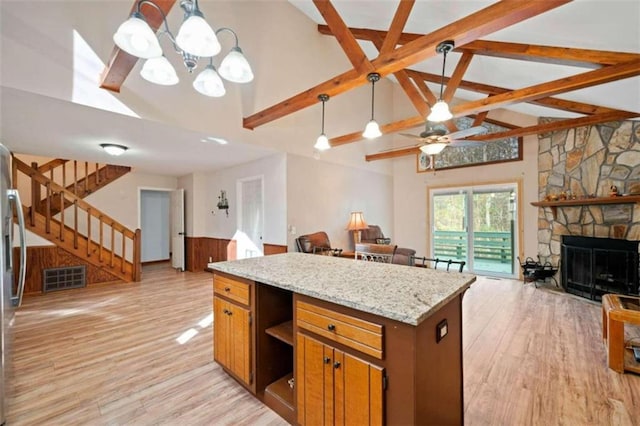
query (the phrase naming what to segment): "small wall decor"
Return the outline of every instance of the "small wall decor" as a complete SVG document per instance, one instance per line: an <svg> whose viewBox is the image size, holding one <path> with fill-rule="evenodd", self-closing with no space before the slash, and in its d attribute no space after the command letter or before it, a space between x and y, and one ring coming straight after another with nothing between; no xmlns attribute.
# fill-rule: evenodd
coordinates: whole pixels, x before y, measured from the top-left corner
<svg viewBox="0 0 640 426"><path fill-rule="evenodd" d="M228 201L226 195L226 191L223 190L222 189L218 198L219 200L217 204L218 209L223 210L225 210L227 218L229 214L229 206Z"/></svg>

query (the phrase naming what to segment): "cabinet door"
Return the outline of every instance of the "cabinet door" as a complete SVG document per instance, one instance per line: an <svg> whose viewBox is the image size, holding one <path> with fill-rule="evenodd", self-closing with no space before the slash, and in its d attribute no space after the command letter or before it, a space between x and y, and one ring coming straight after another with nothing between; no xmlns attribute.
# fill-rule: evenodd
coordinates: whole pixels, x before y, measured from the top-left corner
<svg viewBox="0 0 640 426"><path fill-rule="evenodd" d="M227 314L229 303L217 297L214 297L214 360L220 364L228 368L231 368L230 353L230 344L229 319Z"/></svg>
<svg viewBox="0 0 640 426"><path fill-rule="evenodd" d="M230 363L229 368L239 379L248 384L252 383L250 378L251 366L250 314L249 310L233 304L229 303L227 308L230 326L229 327L229 338L227 339L230 345L229 350Z"/></svg>
<svg viewBox="0 0 640 426"><path fill-rule="evenodd" d="M314 425L333 424L333 373L332 369L333 349L316 340L297 332L296 351L296 395L297 401L298 423L302 425Z"/></svg>
<svg viewBox="0 0 640 426"><path fill-rule="evenodd" d="M383 378L384 372L382 368L338 350L334 350L335 414L334 425L383 425Z"/></svg>

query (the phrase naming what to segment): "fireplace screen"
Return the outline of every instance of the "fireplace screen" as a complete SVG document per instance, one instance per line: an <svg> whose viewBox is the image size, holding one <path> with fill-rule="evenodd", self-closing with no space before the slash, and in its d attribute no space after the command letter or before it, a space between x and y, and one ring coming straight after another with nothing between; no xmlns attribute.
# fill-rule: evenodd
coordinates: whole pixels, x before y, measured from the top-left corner
<svg viewBox="0 0 640 426"><path fill-rule="evenodd" d="M604 238L574 237L564 236L562 247L562 279L564 288L567 292L594 300L601 300L603 294L609 293L626 294L638 294L638 242Z"/></svg>

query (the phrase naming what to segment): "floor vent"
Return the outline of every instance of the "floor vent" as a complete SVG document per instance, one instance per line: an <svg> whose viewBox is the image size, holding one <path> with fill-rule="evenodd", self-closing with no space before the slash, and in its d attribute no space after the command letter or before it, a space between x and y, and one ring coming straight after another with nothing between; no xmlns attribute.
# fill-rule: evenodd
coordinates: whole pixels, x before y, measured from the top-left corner
<svg viewBox="0 0 640 426"><path fill-rule="evenodd" d="M79 288L86 287L86 268L85 264L80 266L65 267L44 269L43 280L43 292L45 292L75 288Z"/></svg>

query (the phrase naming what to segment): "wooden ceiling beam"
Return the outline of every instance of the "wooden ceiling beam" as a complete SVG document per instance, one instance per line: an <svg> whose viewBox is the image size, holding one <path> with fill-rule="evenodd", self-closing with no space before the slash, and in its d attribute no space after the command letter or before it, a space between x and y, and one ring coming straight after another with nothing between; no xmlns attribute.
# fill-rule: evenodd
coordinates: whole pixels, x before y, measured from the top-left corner
<svg viewBox="0 0 640 426"><path fill-rule="evenodd" d="M640 114L623 111L608 112L610 113L595 114L590 116L570 119L561 120L533 126L517 128L505 131L470 137L465 140L486 142L514 137L520 137L557 131L609 122L634 118L640 116ZM373 161L401 157L419 153L419 147L412 147L389 151L364 156L366 161Z"/></svg>
<svg viewBox="0 0 640 426"><path fill-rule="evenodd" d="M443 98L448 104L452 100L455 92L458 88L462 79L470 64L474 54L464 53L461 57L456 66L452 75L449 79L443 94Z"/></svg>
<svg viewBox="0 0 640 426"><path fill-rule="evenodd" d="M640 57L637 53L617 52L550 46L503 42L483 40L475 40L462 46L458 46L453 50L460 53L467 52L477 55L561 65L588 68L596 68L631 61ZM357 28L349 28L356 39L370 41L377 37L385 38L386 31ZM422 34L404 33L399 37L398 44L405 44L420 38ZM334 36L326 25L318 25L318 32L324 35Z"/></svg>
<svg viewBox="0 0 640 426"><path fill-rule="evenodd" d="M389 29L385 37L381 38L385 41L378 49L381 54L386 54L393 51L396 47L407 21L411 11L415 3L415 0L401 0L399 4Z"/></svg>
<svg viewBox="0 0 640 426"><path fill-rule="evenodd" d="M571 0L553 0L530 2L526 2L518 0L504 0L493 4L481 10L422 37L416 39L391 52L381 55L372 62L375 70L383 76L408 67L435 55L435 48L442 40L453 40L459 46L463 45L481 37L495 32L568 3ZM363 85L368 82L365 75L354 70L350 70L307 90L243 119L243 127L250 129L260 126L319 102L316 97L323 93L334 96Z"/></svg>
<svg viewBox="0 0 640 426"><path fill-rule="evenodd" d="M139 58L127 53L114 45L110 58L101 75L99 87L108 90L119 93L122 85L129 74L137 62ZM163 22L162 14L152 6L147 4L143 4L140 9L151 29L156 32ZM167 15L177 0L154 0L154 3ZM138 1L136 0L129 15L137 10L137 6Z"/></svg>
<svg viewBox="0 0 640 426"><path fill-rule="evenodd" d="M329 0L313 0L314 4L328 25L355 70L362 74L367 74L374 71L374 68L359 44Z"/></svg>

